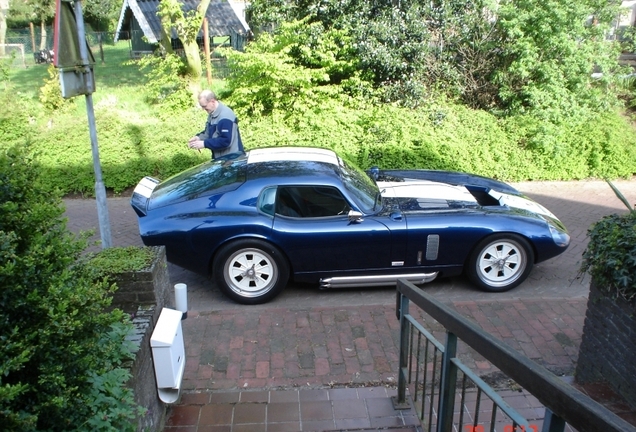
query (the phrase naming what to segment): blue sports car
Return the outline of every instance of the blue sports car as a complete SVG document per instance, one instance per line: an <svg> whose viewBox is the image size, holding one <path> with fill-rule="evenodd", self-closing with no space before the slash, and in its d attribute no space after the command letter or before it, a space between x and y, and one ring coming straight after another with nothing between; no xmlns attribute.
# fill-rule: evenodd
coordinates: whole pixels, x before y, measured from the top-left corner
<svg viewBox="0 0 636 432"><path fill-rule="evenodd" d="M398 278L405 278L417 284L429 282L438 276L450 276L464 273L477 286L485 291L500 292L514 288L526 279L534 264L555 257L567 249L570 238L564 225L548 210L505 183L480 176L454 172L422 170L382 170L373 168L366 172L349 163L330 150L314 148L278 147L256 149L198 165L162 182L147 176L139 182L131 199L144 245L165 245L169 261L192 271L212 276L219 288L237 303L250 304L267 302L280 293L290 280L319 284L322 288L362 287L394 284Z"/></svg>

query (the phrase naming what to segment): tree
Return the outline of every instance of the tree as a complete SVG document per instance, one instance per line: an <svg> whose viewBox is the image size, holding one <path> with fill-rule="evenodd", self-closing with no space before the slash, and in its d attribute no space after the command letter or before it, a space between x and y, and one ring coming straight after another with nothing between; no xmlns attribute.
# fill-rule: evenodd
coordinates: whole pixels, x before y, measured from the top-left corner
<svg viewBox="0 0 636 432"><path fill-rule="evenodd" d="M111 24L116 22L121 5L121 1L111 0L83 0L83 11L85 15L85 19L97 24L96 30L101 31L106 31L110 29Z"/></svg>
<svg viewBox="0 0 636 432"><path fill-rule="evenodd" d="M55 4L54 0L27 0L28 5L30 5L32 9L33 13L33 17L40 22L41 31L40 44L39 49L43 50L47 48L46 43L47 39L46 22L54 16L55 12Z"/></svg>
<svg viewBox="0 0 636 432"><path fill-rule="evenodd" d="M229 66L233 72L226 81L227 89L232 93L231 102L234 109L246 116L269 115L276 111L291 115L326 105L330 101L340 103L338 85L342 85L349 80L355 80L357 73L356 59L352 58L350 37L345 32L333 29L325 30L320 23L309 24L305 20L283 23L272 35L264 33L254 42L247 46L245 52L226 50Z"/></svg>
<svg viewBox="0 0 636 432"><path fill-rule="evenodd" d="M619 13L620 0L477 0L469 2L462 0L415 0L410 2L386 0L307 0L292 2L281 0L253 0L249 9L250 24L253 28L272 29L287 21L306 19L311 23L319 22L327 29L346 30L352 35L362 77L372 84L382 100L413 106L438 93L461 101L474 108L486 109L501 115L532 112L552 121L563 115L575 117L584 110L603 111L616 102L616 81L623 72L618 64L619 45L607 40L605 36ZM592 79L593 71L603 71L602 79Z"/></svg>
<svg viewBox="0 0 636 432"><path fill-rule="evenodd" d="M0 0L0 56L5 56L5 49L4 45L6 40L6 34L7 26L6 19L8 14L9 6L9 0Z"/></svg>
<svg viewBox="0 0 636 432"><path fill-rule="evenodd" d="M201 0L196 9L188 12L184 13L181 3L177 0L163 0L159 4L157 12L161 20L163 33L160 43L163 49L168 53L172 52L171 41L171 36L173 29L181 41L183 45L187 65L186 72L190 87L194 94L197 94L200 87L200 78L202 74L202 63L196 38L202 26L204 18L211 0Z"/></svg>
<svg viewBox="0 0 636 432"><path fill-rule="evenodd" d="M555 121L560 115L577 116L582 108L594 111L607 109L615 98L615 81L622 72L618 62L620 48L618 44L606 39L610 26L619 14L619 2L608 2L604 0L513 0L502 2L497 14L497 28L501 35L502 42L499 49L501 64L492 76L498 89L499 107L512 112L541 112L545 119ZM594 71L603 72L603 78L598 80L591 77Z"/></svg>

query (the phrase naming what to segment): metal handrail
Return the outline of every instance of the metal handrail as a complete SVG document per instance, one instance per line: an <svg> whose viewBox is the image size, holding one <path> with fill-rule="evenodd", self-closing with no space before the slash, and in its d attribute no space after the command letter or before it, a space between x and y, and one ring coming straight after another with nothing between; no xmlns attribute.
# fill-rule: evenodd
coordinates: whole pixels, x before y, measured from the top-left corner
<svg viewBox="0 0 636 432"><path fill-rule="evenodd" d="M404 315L402 308L406 307L408 312L408 304L405 299L413 303L442 325L447 331L447 335L460 339L534 396L546 407L546 419L552 421L554 425L566 422L581 432L636 432L636 428L600 404L563 381L542 366L522 355L509 346L497 339L451 308L435 299L408 281L399 279L397 285L396 313L400 316ZM401 370L399 374L397 403L404 403L406 386L402 381L407 378ZM400 366L406 365L406 357L408 353L408 347L400 346ZM449 353L448 349L443 355L451 358L455 357L454 353ZM454 389L456 382L445 384ZM447 357L446 362L450 363L451 359Z"/></svg>

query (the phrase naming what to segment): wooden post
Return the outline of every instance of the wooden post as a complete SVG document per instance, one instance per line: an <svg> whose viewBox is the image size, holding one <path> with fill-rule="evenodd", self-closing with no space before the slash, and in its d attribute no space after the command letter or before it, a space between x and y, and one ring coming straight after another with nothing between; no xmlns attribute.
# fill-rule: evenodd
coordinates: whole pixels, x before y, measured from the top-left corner
<svg viewBox="0 0 636 432"><path fill-rule="evenodd" d="M31 34L32 46L33 53L37 52L36 51L35 38L34 26L32 22L30 22L30 30Z"/></svg>

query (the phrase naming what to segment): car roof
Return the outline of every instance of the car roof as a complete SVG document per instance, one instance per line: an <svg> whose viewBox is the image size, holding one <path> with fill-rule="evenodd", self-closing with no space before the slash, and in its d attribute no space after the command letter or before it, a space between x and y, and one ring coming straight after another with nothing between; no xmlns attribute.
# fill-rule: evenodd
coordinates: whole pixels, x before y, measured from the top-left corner
<svg viewBox="0 0 636 432"><path fill-rule="evenodd" d="M340 158L331 150L307 147L279 147L275 148L263 148L251 150L247 153L247 180L266 179L267 183L282 185L287 184L316 184L316 180L321 184L341 185L340 168Z"/></svg>
<svg viewBox="0 0 636 432"><path fill-rule="evenodd" d="M262 148L250 150L247 159L247 164L252 164L265 162L294 161L323 162L339 166L338 156L333 151L326 149L307 147L276 147L274 148Z"/></svg>

